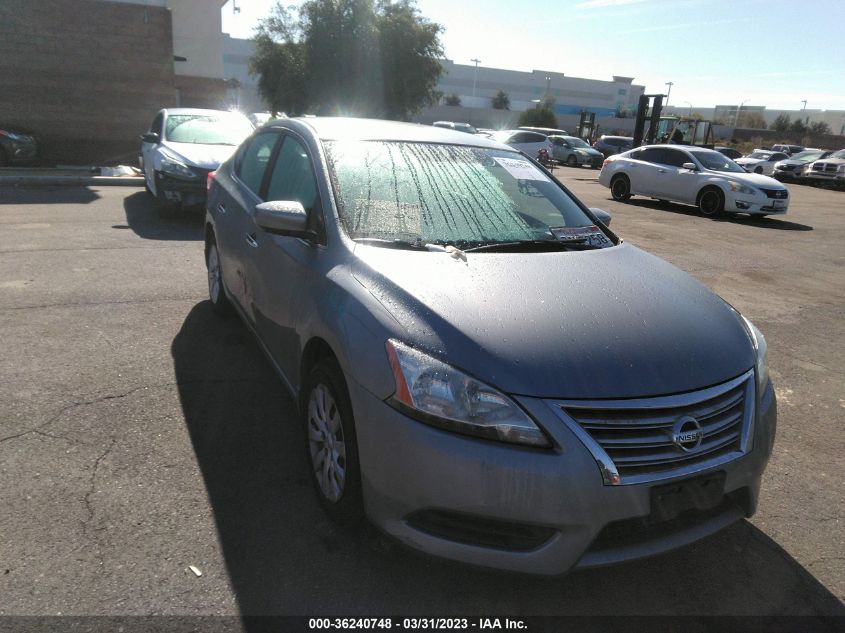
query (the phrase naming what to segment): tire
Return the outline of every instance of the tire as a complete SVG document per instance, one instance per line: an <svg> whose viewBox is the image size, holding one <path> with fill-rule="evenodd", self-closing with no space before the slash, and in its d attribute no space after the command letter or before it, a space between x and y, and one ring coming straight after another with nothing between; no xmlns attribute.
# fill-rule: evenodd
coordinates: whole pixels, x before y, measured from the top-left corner
<svg viewBox="0 0 845 633"><path fill-rule="evenodd" d="M341 369L333 358L324 358L316 363L308 374L303 394L302 419L306 434L306 446L312 481L321 504L327 514L334 522L349 527L360 526L364 518L362 489L354 420L349 396Z"/></svg>
<svg viewBox="0 0 845 633"><path fill-rule="evenodd" d="M207 245L206 254L206 259L208 278L209 300L211 301L213 310L218 314L222 316L228 316L233 312L231 304L226 294L223 282L222 269L219 256L219 252L215 241L212 238Z"/></svg>
<svg viewBox="0 0 845 633"><path fill-rule="evenodd" d="M754 173L757 174L762 174L763 172L763 171L762 167L758 167L754 169Z"/></svg>
<svg viewBox="0 0 845 633"><path fill-rule="evenodd" d="M629 200L631 196L630 189L630 182L627 176L623 174L618 174L611 179L610 186L611 194L614 200L622 202Z"/></svg>
<svg viewBox="0 0 845 633"><path fill-rule="evenodd" d="M578 167L578 162L577 158L574 154L570 154L566 161L568 166L571 167Z"/></svg>
<svg viewBox="0 0 845 633"><path fill-rule="evenodd" d="M698 207L701 214L706 217L716 217L724 210L724 195L718 188L710 187L702 190L698 196Z"/></svg>
<svg viewBox="0 0 845 633"><path fill-rule="evenodd" d="M5 151L0 146L0 167L4 167L8 164L8 160Z"/></svg>

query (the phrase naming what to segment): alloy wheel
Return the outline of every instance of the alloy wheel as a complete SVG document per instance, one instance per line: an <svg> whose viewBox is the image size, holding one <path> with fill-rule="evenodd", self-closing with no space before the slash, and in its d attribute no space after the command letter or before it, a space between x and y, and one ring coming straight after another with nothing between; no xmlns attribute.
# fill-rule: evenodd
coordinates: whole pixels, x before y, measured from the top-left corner
<svg viewBox="0 0 845 633"><path fill-rule="evenodd" d="M328 387L321 382L312 389L309 399L307 415L309 447L313 470L321 492L328 501L336 502L342 497L346 481L346 445L338 406Z"/></svg>

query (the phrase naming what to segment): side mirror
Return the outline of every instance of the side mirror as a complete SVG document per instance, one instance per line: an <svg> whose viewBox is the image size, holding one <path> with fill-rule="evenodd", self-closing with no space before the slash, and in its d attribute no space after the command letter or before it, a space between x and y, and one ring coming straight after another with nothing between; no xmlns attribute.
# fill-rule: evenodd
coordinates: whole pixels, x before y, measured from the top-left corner
<svg viewBox="0 0 845 633"><path fill-rule="evenodd" d="M268 201L255 206L254 220L257 225L269 233L297 237L308 237L307 224L307 215L301 203L297 201Z"/></svg>
<svg viewBox="0 0 845 633"><path fill-rule="evenodd" d="M687 163L683 163L682 167L685 169L692 171L697 171L697 167L694 163L690 162L685 162Z"/></svg>
<svg viewBox="0 0 845 633"><path fill-rule="evenodd" d="M141 135L142 141L148 143L157 144L159 141L159 134L154 132L147 132Z"/></svg>
<svg viewBox="0 0 845 633"><path fill-rule="evenodd" d="M589 207L590 211L595 215L597 219L601 221L605 226L609 226L612 218L611 214L599 208Z"/></svg>

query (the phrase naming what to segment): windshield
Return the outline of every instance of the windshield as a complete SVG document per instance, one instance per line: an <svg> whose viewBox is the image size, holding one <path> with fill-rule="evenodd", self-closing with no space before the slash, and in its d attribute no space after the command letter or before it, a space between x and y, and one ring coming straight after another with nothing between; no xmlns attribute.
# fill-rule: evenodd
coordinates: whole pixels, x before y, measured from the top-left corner
<svg viewBox="0 0 845 633"><path fill-rule="evenodd" d="M500 242L540 240L556 241L560 231L552 232L551 228L592 227L593 223L574 200L541 170L516 152L466 146L384 141L325 141L325 147L343 228L353 239L366 238L411 241L462 247Z"/></svg>
<svg viewBox="0 0 845 633"><path fill-rule="evenodd" d="M253 132L253 127L249 120L239 114L221 113L219 114L174 114L167 117L166 123L165 138L171 142L218 145L238 145Z"/></svg>
<svg viewBox="0 0 845 633"><path fill-rule="evenodd" d="M565 138L569 143L572 147L581 148L589 148L590 146L585 142L583 140L576 137L567 136Z"/></svg>
<svg viewBox="0 0 845 633"><path fill-rule="evenodd" d="M771 152L753 152L747 157L754 159L761 159L765 160L769 159L772 154Z"/></svg>
<svg viewBox="0 0 845 633"><path fill-rule="evenodd" d="M715 171L726 172L746 172L743 168L738 165L732 160L719 152L713 151L691 150L690 152L706 169Z"/></svg>
<svg viewBox="0 0 845 633"><path fill-rule="evenodd" d="M805 162L811 162L821 157L824 152L820 151L804 151L790 157L790 160Z"/></svg>
<svg viewBox="0 0 845 633"><path fill-rule="evenodd" d="M834 152L829 158L845 159L845 149Z"/></svg>

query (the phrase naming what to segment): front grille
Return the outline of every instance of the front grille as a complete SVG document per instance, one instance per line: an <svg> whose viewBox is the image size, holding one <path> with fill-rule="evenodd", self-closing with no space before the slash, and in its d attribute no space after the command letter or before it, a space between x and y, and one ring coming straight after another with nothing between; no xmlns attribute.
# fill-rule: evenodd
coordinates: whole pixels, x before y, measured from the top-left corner
<svg viewBox="0 0 845 633"><path fill-rule="evenodd" d="M778 165L777 164L776 169L780 171L791 171L795 170L797 166L795 165Z"/></svg>
<svg viewBox="0 0 845 633"><path fill-rule="evenodd" d="M592 452L601 470L605 484L614 485L649 482L698 471L731 460L747 452L754 405L753 370L723 385L696 392L674 396L630 400L582 401L558 401L553 403L561 413L561 417ZM702 432L702 439L697 446L686 450L673 441L673 435L682 430L689 431L691 425L680 421L687 418L696 420Z"/></svg>
<svg viewBox="0 0 845 633"><path fill-rule="evenodd" d="M823 163L817 162L813 164L812 169L813 171L824 172L828 172L835 173L838 165L831 163Z"/></svg>
<svg viewBox="0 0 845 633"><path fill-rule="evenodd" d="M788 197L788 191L784 189L769 189L761 188L760 190L766 194L768 198L780 199L784 199Z"/></svg>

